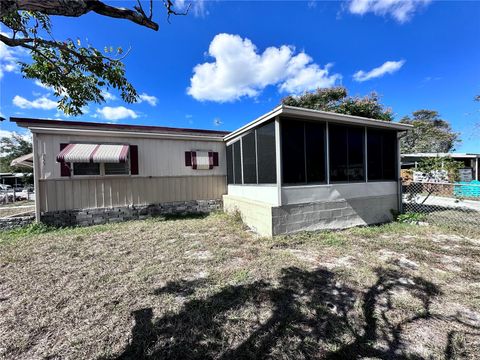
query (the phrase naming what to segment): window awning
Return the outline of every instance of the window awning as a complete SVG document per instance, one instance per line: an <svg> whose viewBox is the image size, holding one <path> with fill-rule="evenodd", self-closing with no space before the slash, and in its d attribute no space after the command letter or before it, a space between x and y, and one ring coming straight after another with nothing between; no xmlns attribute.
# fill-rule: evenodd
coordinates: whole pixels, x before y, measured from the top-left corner
<svg viewBox="0 0 480 360"><path fill-rule="evenodd" d="M90 162L97 163L115 163L126 162L128 154L129 145L105 144L68 144L57 156L57 162L78 163L86 163Z"/></svg>
<svg viewBox="0 0 480 360"><path fill-rule="evenodd" d="M21 166L26 167L33 168L33 153L31 153L19 157L12 160L10 165L13 166Z"/></svg>

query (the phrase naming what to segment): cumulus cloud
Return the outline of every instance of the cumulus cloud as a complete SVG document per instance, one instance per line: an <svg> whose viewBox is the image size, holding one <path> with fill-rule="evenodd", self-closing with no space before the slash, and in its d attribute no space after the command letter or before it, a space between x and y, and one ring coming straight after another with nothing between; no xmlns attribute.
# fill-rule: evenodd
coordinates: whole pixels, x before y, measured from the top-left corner
<svg viewBox="0 0 480 360"><path fill-rule="evenodd" d="M398 71L404 64L406 60L401 60L399 61L386 61L384 64L369 71L365 71L361 70L357 71L353 76L354 80L360 82L366 81L374 78L378 78L383 76L386 74L392 74Z"/></svg>
<svg viewBox="0 0 480 360"><path fill-rule="evenodd" d="M13 98L12 102L14 105L23 109L32 109L49 110L57 108L57 102L52 100L45 96L42 96L33 100L29 100L21 96L17 95Z"/></svg>
<svg viewBox="0 0 480 360"><path fill-rule="evenodd" d="M138 96L138 103L146 102L150 104L152 106L156 106L158 101L158 100L155 96L146 94L147 93L143 93Z"/></svg>
<svg viewBox="0 0 480 360"><path fill-rule="evenodd" d="M106 106L104 107L96 110L98 114L102 116L104 119L112 121L116 121L127 118L132 118L134 119L138 117L137 113L134 111L123 106L113 107Z"/></svg>
<svg viewBox="0 0 480 360"><path fill-rule="evenodd" d="M4 77L4 73L9 72L13 72L18 69L17 60L18 62L17 55L18 55L16 50L9 47L2 42L0 42L0 79ZM2 32L1 34L8 37L8 34Z"/></svg>
<svg viewBox="0 0 480 360"><path fill-rule="evenodd" d="M384 16L389 15L399 22L402 23L406 22L411 19L415 12L429 4L432 0L350 0L348 7L349 11L354 14L363 15L370 12L376 15Z"/></svg>
<svg viewBox="0 0 480 360"><path fill-rule="evenodd" d="M111 93L110 92L106 90L102 90L101 93L101 94L107 102L108 101L112 101L116 99L116 96Z"/></svg>
<svg viewBox="0 0 480 360"><path fill-rule="evenodd" d="M206 62L195 66L190 86L187 90L188 94L200 101L206 100L220 102L225 102L237 100L243 97L254 97L260 94L263 89L270 85L276 85L281 92L299 93L319 87L331 87L342 77L338 74L329 74L330 64L322 67L313 62L312 58L304 52L296 53L294 47L285 45L278 47L270 47L260 53L255 45L247 38L243 39L237 35L223 33L215 36L209 46L208 55L214 58L215 62Z"/></svg>

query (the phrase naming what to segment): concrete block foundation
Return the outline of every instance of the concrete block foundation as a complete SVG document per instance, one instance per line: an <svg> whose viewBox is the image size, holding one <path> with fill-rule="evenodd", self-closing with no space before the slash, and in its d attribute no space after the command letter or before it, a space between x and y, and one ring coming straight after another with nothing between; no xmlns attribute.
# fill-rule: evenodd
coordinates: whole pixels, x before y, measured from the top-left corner
<svg viewBox="0 0 480 360"><path fill-rule="evenodd" d="M168 215L181 215L201 213L207 213L222 209L222 202L219 198L215 200L200 200L176 202L136 206L105 208L80 209L45 212L41 214L41 221L46 224L59 227L72 226L86 226L132 220L140 220L155 216Z"/></svg>
<svg viewBox="0 0 480 360"><path fill-rule="evenodd" d="M239 211L244 222L253 230L263 236L270 236L305 231L328 229L342 229L355 226L377 224L392 221L392 210L398 210L397 195L372 196L359 198L298 204L277 206L229 195L225 195L223 199L224 205L224 210L228 212Z"/></svg>

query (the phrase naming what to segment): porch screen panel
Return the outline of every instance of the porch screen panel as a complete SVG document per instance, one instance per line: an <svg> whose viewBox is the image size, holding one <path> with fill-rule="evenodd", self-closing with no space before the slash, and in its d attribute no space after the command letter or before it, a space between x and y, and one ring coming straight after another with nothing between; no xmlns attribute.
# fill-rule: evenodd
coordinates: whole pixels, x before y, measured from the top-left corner
<svg viewBox="0 0 480 360"><path fill-rule="evenodd" d="M321 123L305 122L305 142L306 164L306 179L307 183L321 183L325 182L325 174L326 170L325 165L325 124Z"/></svg>
<svg viewBox="0 0 480 360"><path fill-rule="evenodd" d="M347 127L337 125L329 124L329 148L330 182L348 182L348 132Z"/></svg>
<svg viewBox="0 0 480 360"><path fill-rule="evenodd" d="M397 167L398 161L397 150L397 136L396 131L385 131L383 138L383 157L382 159L383 177L384 180L396 180L398 176L397 173L398 169Z"/></svg>
<svg viewBox="0 0 480 360"><path fill-rule="evenodd" d="M293 121L285 120L281 122L282 150L282 163L283 183L287 184L306 183L305 166L305 144L304 123L299 121Z"/></svg>
<svg viewBox="0 0 480 360"><path fill-rule="evenodd" d="M244 184L257 184L257 172L256 151L255 136L255 132L252 132L242 137L242 143L243 165L243 178Z"/></svg>
<svg viewBox="0 0 480 360"><path fill-rule="evenodd" d="M364 140L365 132L365 128L361 127L349 127L348 130L348 182L365 181L365 167L364 163L365 155L364 157L365 139Z"/></svg>
<svg viewBox="0 0 480 360"><path fill-rule="evenodd" d="M238 141L233 144L233 155L234 161L233 160L234 171L234 183L237 184L242 184L242 176L241 155L241 150L240 141Z"/></svg>
<svg viewBox="0 0 480 360"><path fill-rule="evenodd" d="M396 165L397 167L397 140L395 131L390 131L374 129L367 129L367 139L368 175L368 180L374 181L387 180L395 180L397 172Z"/></svg>
<svg viewBox="0 0 480 360"><path fill-rule="evenodd" d="M234 178L233 171L234 167L233 158L233 149L232 145L228 145L226 148L227 168L227 183L230 184L234 184Z"/></svg>
<svg viewBox="0 0 480 360"><path fill-rule="evenodd" d="M276 183L276 159L275 136L275 122L270 123L256 129L257 152L258 174L258 184L269 184Z"/></svg>
<svg viewBox="0 0 480 360"><path fill-rule="evenodd" d="M382 149L382 131L374 129L367 129L367 153L368 161L367 159L368 167L368 181L377 181L383 179L382 162L382 156L383 158Z"/></svg>

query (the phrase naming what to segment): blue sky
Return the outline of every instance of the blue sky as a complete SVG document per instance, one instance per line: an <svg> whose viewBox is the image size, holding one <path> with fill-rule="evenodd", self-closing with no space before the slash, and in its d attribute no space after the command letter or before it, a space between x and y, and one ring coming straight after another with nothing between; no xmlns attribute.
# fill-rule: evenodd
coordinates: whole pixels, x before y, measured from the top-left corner
<svg viewBox="0 0 480 360"><path fill-rule="evenodd" d="M462 136L463 143L456 150L463 152L480 152L480 132L474 125L480 122L480 104L473 101L473 96L480 93L480 3L472 1L418 1L355 0L346 2L266 1L261 2L225 1L197 2L188 16L172 17L169 25L161 2L155 2L155 20L161 25L158 33L125 21L89 14L80 18L53 18L53 31L57 39L76 38L102 48L107 45L132 49L125 61L128 77L142 96L142 103L125 104L113 90L111 99L105 104L90 104L87 113L74 120L233 130L276 106L282 97L291 92L297 93L320 86L345 85L352 95L364 95L376 90L382 97L382 102L393 109L397 120L413 111L424 108L437 110ZM14 60L26 56L22 53L4 48L0 49L0 112L5 116L72 119L57 113L53 103L55 99L49 90L21 77L14 65ZM22 130L5 120L1 125L0 135ZM111 2L117 6L133 7L134 3ZM177 5L186 6L182 0Z"/></svg>

